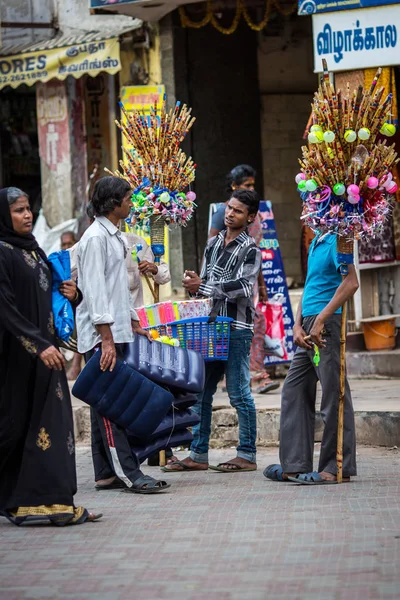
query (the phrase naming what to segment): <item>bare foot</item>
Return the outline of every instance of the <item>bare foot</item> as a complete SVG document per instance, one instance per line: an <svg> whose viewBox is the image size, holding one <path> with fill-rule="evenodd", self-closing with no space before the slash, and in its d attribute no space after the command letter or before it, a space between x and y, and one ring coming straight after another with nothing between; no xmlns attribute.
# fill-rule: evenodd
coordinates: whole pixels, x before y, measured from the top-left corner
<svg viewBox="0 0 400 600"><path fill-rule="evenodd" d="M173 455L174 456L171 456L167 461L167 465L172 464L178 461L179 461L178 457L177 457Z"/></svg>
<svg viewBox="0 0 400 600"><path fill-rule="evenodd" d="M98 480L97 479L96 484L101 486L102 485L108 485L114 482L116 478L116 476L112 476L112 477L102 480Z"/></svg>
<svg viewBox="0 0 400 600"><path fill-rule="evenodd" d="M165 471L177 472L192 471L198 470L199 471L208 469L208 463L198 463L194 461L189 457L188 457L180 461L177 459L173 462L166 465L163 469Z"/></svg>

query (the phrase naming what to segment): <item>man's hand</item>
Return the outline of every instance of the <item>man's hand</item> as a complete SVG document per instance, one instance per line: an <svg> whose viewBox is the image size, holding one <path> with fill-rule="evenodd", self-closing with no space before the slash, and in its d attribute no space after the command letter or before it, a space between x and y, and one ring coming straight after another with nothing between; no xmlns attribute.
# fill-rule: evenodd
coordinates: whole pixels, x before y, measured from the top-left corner
<svg viewBox="0 0 400 600"><path fill-rule="evenodd" d="M147 274L145 275L151 274L155 275L158 273L158 269L157 264L146 261L139 261L138 266L139 272L143 275Z"/></svg>
<svg viewBox="0 0 400 600"><path fill-rule="evenodd" d="M65 297L71 302L72 302L77 299L77 287L76 283L71 280L67 280L62 282L59 288L60 293Z"/></svg>
<svg viewBox="0 0 400 600"><path fill-rule="evenodd" d="M264 303L266 303L268 299L268 296L266 287L265 286L263 287L259 287L258 292L259 298L259 302Z"/></svg>
<svg viewBox="0 0 400 600"><path fill-rule="evenodd" d="M307 335L301 325L297 325L295 324L293 329L294 343L298 346L303 348L307 350L309 350L313 348L311 341L312 340L306 340Z"/></svg>
<svg viewBox="0 0 400 600"><path fill-rule="evenodd" d="M182 280L182 284L185 289L191 294L196 294L199 290L200 286L202 283L202 279L193 271L186 271L185 273L186 277Z"/></svg>
<svg viewBox="0 0 400 600"><path fill-rule="evenodd" d="M53 346L51 346L39 354L39 357L48 368L56 370L62 370L65 365L65 361L63 355Z"/></svg>
<svg viewBox="0 0 400 600"><path fill-rule="evenodd" d="M132 327L132 332L136 334L141 335L145 337L151 342L154 340L151 336L150 332L145 330L146 329L141 328L139 321L135 321L133 320L131 321Z"/></svg>
<svg viewBox="0 0 400 600"><path fill-rule="evenodd" d="M317 317L312 328L310 332L310 336L312 343L313 343L319 347L317 348L324 348L326 345L326 340L324 340L321 336L321 334L324 328L324 322L323 322Z"/></svg>
<svg viewBox="0 0 400 600"><path fill-rule="evenodd" d="M101 347L102 354L100 360L100 368L103 372L109 369L111 373L116 365L116 350L113 338L112 338L102 340Z"/></svg>

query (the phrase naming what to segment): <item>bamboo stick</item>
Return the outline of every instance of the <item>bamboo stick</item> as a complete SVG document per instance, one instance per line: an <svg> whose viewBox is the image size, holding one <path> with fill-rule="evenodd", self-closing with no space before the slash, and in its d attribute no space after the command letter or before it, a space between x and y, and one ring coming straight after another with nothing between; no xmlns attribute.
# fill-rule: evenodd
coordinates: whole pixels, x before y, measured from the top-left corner
<svg viewBox="0 0 400 600"><path fill-rule="evenodd" d="M337 483L343 483L343 442L344 420L345 394L346 370L346 336L347 314L347 302L342 306L341 324L340 347L340 378L338 412L337 443L337 451L336 455L337 467ZM352 255L354 251L354 239L348 240L341 237L337 237L337 245L338 253ZM341 271L343 280L348 276L348 269L347 264L341 264Z"/></svg>

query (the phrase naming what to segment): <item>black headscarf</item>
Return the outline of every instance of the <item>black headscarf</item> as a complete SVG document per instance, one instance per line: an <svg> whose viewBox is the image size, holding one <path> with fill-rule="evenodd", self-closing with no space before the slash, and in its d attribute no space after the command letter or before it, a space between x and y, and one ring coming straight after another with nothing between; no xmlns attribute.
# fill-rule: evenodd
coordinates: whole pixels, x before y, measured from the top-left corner
<svg viewBox="0 0 400 600"><path fill-rule="evenodd" d="M36 239L32 233L24 235L18 233L14 231L10 210L10 206L8 202L8 188L0 189L0 241L2 241L24 250L32 251L36 251L50 269L50 263L48 262L46 253L40 248Z"/></svg>
<svg viewBox="0 0 400 600"><path fill-rule="evenodd" d="M6 242L21 249L30 250L38 250L39 246L35 237L31 233L26 235L18 234L13 228L9 204L8 201L8 188L0 189L0 241Z"/></svg>

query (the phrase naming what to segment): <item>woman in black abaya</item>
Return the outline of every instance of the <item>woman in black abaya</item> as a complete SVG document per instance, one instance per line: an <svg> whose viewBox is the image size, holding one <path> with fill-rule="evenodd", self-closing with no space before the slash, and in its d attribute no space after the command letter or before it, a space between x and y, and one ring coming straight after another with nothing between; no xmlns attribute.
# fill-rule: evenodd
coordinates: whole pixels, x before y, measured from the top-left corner
<svg viewBox="0 0 400 600"><path fill-rule="evenodd" d="M76 492L76 470L72 410L63 359L56 344L52 306L51 272L45 256L32 234L32 216L27 196L16 188L0 189L0 514L19 526L24 520L48 520L58 525L77 524L98 518L82 507L74 507L73 497ZM76 285L65 281L59 290L71 301L76 295Z"/></svg>

